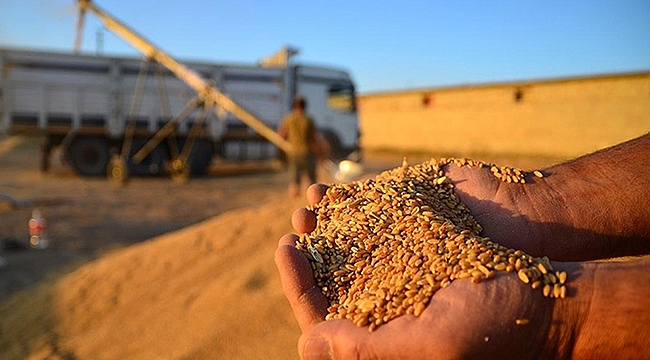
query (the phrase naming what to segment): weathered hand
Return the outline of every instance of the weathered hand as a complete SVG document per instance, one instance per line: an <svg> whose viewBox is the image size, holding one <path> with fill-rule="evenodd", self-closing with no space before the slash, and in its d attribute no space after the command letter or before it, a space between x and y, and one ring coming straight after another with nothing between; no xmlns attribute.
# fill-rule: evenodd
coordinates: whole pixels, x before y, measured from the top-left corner
<svg viewBox="0 0 650 360"><path fill-rule="evenodd" d="M556 348L547 344L546 337L553 311L553 300L543 297L541 291L534 291L519 281L514 274L505 274L479 284L470 283L469 279L457 280L447 287L438 291L420 316L406 315L392 320L370 333L366 327L358 327L348 320L324 320L327 309L326 299L314 282L312 272L307 260L294 246L297 235L287 235L281 239L276 255L276 261L281 277L283 289L303 333L299 341L298 350L302 359L445 359L470 358L529 359L538 358L544 352ZM516 324L517 319L526 324ZM548 353L543 354L554 357Z"/></svg>
<svg viewBox="0 0 650 360"><path fill-rule="evenodd" d="M466 204L475 218L484 227L481 234L507 247L520 249L536 257L546 256L555 261L580 261L646 254L650 253L650 211L643 198L650 188L650 181L632 167L613 167L614 162L601 159L608 156L608 152L602 152L546 169L544 178L529 176L526 183L505 183L494 177L488 169L461 167L449 164L444 168L448 179L454 184L456 193L462 202ZM625 187L620 187L623 182L630 183Z"/></svg>
<svg viewBox="0 0 650 360"><path fill-rule="evenodd" d="M299 344L299 351L303 359L323 358L352 359L485 358L514 358L519 359L540 357L551 318L553 302L519 281L514 274L504 274L480 284L474 284L467 280L456 280L448 287L437 292L424 312L418 317L408 315L393 320L371 333L347 320L324 321L328 306L324 296L315 284L308 260L294 247L298 236L291 234L283 237L276 252L276 261L282 280L283 288L303 332ZM292 221L298 233L309 232L314 229L315 221L313 214L305 209L299 209L293 214ZM309 188L307 195L310 203L318 202L327 188L323 185L315 185ZM515 319L525 319L526 325L517 324Z"/></svg>
<svg viewBox="0 0 650 360"><path fill-rule="evenodd" d="M472 214L483 228L481 236L490 237L493 241L510 248L520 249L533 256L539 257L546 256L554 260L584 260L580 257L587 254L575 254L557 250L552 241L558 239L566 239L576 235L577 230L572 227L572 219L563 201L544 178L528 176L525 183L506 183L494 177L488 168L462 167L450 164L444 167L445 175L454 185L454 191L463 203L467 205Z"/></svg>
<svg viewBox="0 0 650 360"><path fill-rule="evenodd" d="M566 298L553 300L542 297L540 291L533 291L509 273L477 284L462 278L437 292L419 317L408 315L391 320L371 333L347 320L324 320L327 307L325 297L315 285L311 268L305 256L293 246L297 235L285 235L276 252L276 261L280 274L284 293L291 305L302 332L298 346L301 359L437 359L460 358L500 359L555 358L593 359L598 358L635 359L647 358L646 350L650 344L650 333L647 325L650 320L650 314L647 310L650 302L650 258L621 262L554 263L555 267L569 272L569 291Z"/></svg>

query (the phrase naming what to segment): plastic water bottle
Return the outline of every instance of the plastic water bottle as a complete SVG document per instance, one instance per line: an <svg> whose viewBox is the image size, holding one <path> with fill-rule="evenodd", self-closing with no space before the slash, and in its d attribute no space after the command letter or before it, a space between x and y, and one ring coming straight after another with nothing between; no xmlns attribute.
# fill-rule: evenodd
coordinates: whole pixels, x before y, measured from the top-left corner
<svg viewBox="0 0 650 360"><path fill-rule="evenodd" d="M49 243L47 238L46 231L47 226L45 218L43 218L39 210L33 210L31 219L29 221L29 227L30 237L29 241L31 248L42 249L46 249Z"/></svg>

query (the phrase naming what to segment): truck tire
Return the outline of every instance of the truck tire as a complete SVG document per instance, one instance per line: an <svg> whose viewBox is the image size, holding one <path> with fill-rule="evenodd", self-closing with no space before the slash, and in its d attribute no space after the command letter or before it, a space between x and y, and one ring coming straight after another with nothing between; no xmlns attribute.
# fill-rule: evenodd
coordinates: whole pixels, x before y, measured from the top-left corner
<svg viewBox="0 0 650 360"><path fill-rule="evenodd" d="M76 173L85 176L105 176L110 156L108 142L105 138L99 137L77 137L73 140L68 148L68 158L73 169Z"/></svg>
<svg viewBox="0 0 650 360"><path fill-rule="evenodd" d="M161 175L164 171L165 160L167 156L165 149L160 145L153 149L140 163L136 164L133 161L133 156L147 143L147 139L134 139L130 151L128 163L128 169L129 175L140 176L148 176L155 175L153 176Z"/></svg>
<svg viewBox="0 0 650 360"><path fill-rule="evenodd" d="M191 175L205 175L212 161L215 151L213 144L209 140L201 139L197 139L191 151L187 160L187 166ZM186 139L179 139L178 144L180 150L182 150L186 143Z"/></svg>
<svg viewBox="0 0 650 360"><path fill-rule="evenodd" d="M190 173L193 175L205 175L212 162L215 151L214 147L210 141L201 139L197 141L193 150L193 154L190 156L189 163Z"/></svg>

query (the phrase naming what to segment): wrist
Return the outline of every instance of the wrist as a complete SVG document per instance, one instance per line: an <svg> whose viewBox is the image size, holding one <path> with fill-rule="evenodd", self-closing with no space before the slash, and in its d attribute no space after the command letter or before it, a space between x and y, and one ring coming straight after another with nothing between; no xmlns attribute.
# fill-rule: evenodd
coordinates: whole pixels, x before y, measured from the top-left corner
<svg viewBox="0 0 650 360"><path fill-rule="evenodd" d="M552 262L554 268L558 271L567 271L567 297L554 300L551 320L547 331L546 342L541 358L565 359L573 358L583 326L588 316L594 289L593 288L596 267L596 263L570 263Z"/></svg>
<svg viewBox="0 0 650 360"><path fill-rule="evenodd" d="M650 256L617 261L606 261L589 263L591 276L591 288L586 294L581 294L581 287L577 290L576 299L588 297L588 311L584 312L574 343L572 357L576 359L614 358L621 359L637 359L645 354L650 346L650 332L648 328L650 321L650 314L647 310L650 306ZM581 282L577 286L585 286Z"/></svg>
<svg viewBox="0 0 650 360"><path fill-rule="evenodd" d="M567 240L559 244L560 250L566 257L555 260L578 261L647 254L650 250L650 209L647 205L647 200L650 195L650 167L644 166L650 159L650 134L630 141L574 160L570 162L554 166L546 170L547 175L542 179L548 191L553 193L553 201L562 207L561 214L569 228Z"/></svg>

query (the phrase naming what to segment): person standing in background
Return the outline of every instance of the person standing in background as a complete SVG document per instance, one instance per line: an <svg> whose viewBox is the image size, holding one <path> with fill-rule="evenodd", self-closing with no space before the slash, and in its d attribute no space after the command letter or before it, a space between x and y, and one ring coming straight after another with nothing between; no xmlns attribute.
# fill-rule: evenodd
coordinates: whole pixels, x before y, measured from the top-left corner
<svg viewBox="0 0 650 360"><path fill-rule="evenodd" d="M285 116L278 130L279 135L286 139L293 146L293 154L287 154L289 167L290 177L289 192L292 197L297 197L300 193L301 178L303 174L307 174L309 181L309 185L317 182L316 171L316 155L314 151L314 146L317 142L316 140L317 132L315 128L313 119L306 113L307 104L305 98L298 96L294 98L292 105L292 111Z"/></svg>

